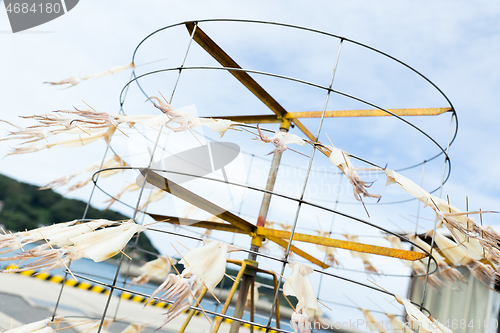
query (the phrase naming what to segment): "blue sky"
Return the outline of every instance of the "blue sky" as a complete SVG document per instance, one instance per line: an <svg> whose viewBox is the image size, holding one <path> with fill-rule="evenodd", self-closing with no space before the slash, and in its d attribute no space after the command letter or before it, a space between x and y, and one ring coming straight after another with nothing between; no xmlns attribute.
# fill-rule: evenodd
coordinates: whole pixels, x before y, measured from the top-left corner
<svg viewBox="0 0 500 333"><path fill-rule="evenodd" d="M121 1L119 6L112 2L84 1L67 14L51 22L22 33L11 34L5 11L0 10L0 30L2 70L0 108L1 118L22 125L17 116L85 106L82 99L99 110L114 112L119 110L119 92L130 76L128 72L85 82L74 88L62 89L41 84L41 82L94 73L129 62L136 44L152 31L177 22L208 18L236 18L274 21L310 27L349 38L379 49L410 65L433 81L451 100L459 116L459 130L457 139L451 148L452 174L443 191L457 207L465 209L465 197L469 195L470 209L500 210L497 148L500 143L498 131L498 86L500 74L497 63L500 44L500 4L492 1L419 1L339 2L261 1L239 4L227 1L201 2ZM202 27L243 67L291 76L325 85L329 83L339 40L271 27L240 25L207 24ZM366 99L387 108L447 106L445 101L422 80L400 66L351 44L344 43L333 88ZM418 134L394 119L326 120L323 129L340 149L394 169L420 162L438 151ZM180 107L194 103L200 115L271 113L229 75L212 71L183 72L173 106ZM100 159L104 151L104 143L99 142L90 146L74 149L54 148L38 153L6 157L0 161L0 172L22 181L42 185ZM165 59L159 62L137 68L138 72L179 65L188 42L187 31L182 27L158 35L147 42L138 54L136 64ZM326 97L325 92L266 77L254 76L289 111L321 110ZM403 205L368 205L372 221L391 229L397 228L387 220L395 221L403 230L413 230L415 225L400 217L410 218L417 213L417 204L413 202ZM250 134L231 132L224 138L234 140L246 151L258 155L252 167L264 171L249 178L252 185L263 186L269 159L266 155L273 148L249 140ZM450 121L449 114L433 118L411 119L446 146ZM332 215L305 207L299 220L299 230L329 229ZM304 178L290 167L283 167L277 183L295 196L299 192ZM157 112L136 89L131 89L124 111L132 114ZM289 202L274 199L269 219L292 224L295 211ZM152 93L170 91L175 73L158 75L144 80L144 86ZM385 178L371 175L375 183L372 191L383 195L381 203L407 197L395 187L384 187ZM440 184L443 160L427 164L423 180L424 188L431 190ZM363 303L362 291L339 283L326 289L324 298L348 303L339 290L347 289ZM360 205L355 203L351 193L342 193L338 209L365 219L366 215ZM377 232L343 219L335 219L335 231L372 235ZM186 65L218 65L194 44ZM330 98L328 109L370 108L335 95ZM249 219L257 215L259 194L247 193L249 199L242 209ZM283 164L306 167L307 159L288 150L283 158ZM310 193L310 198L331 207L336 198L329 192ZM401 271L403 265L378 258L374 259L384 272ZM324 156L316 154L313 167L336 171ZM107 186L115 192L132 177L125 179L110 178ZM88 186L67 196L85 200L91 191ZM336 273L366 282L366 275L331 269ZM420 168L404 173L419 184L423 172ZM345 254L345 268L361 269L361 265ZM317 173L309 183L321 185L331 180ZM336 312L355 318L361 314L336 307ZM0 143L0 156L8 153L11 142ZM102 208L105 195L97 194L92 203ZM378 278L383 287L394 285L394 278ZM307 127L316 134L318 121L307 121ZM168 253L173 251L156 237L154 241ZM487 216L486 223L498 224L498 216ZM361 241L384 244L382 240L366 238ZM404 283L394 291L406 294ZM164 205L150 207L161 214ZM422 220L424 227L429 228L433 222ZM246 166L250 164L250 155L245 155ZM310 147L299 150L310 155ZM1 126L2 137L8 126ZM323 133L319 140L327 142ZM264 259L263 265L273 265Z"/></svg>

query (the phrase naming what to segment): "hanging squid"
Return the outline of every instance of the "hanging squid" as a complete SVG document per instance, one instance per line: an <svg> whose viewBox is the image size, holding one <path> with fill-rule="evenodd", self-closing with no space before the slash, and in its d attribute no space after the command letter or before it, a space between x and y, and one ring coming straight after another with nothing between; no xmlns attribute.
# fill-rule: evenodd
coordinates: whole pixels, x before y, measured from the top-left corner
<svg viewBox="0 0 500 333"><path fill-rule="evenodd" d="M69 85L68 88L75 86L82 82L91 78L96 79L105 76L113 74L130 68L134 69L136 65L132 62L126 65L114 67L103 72L82 76L75 76L64 80L53 82L43 82L51 85Z"/></svg>
<svg viewBox="0 0 500 333"><path fill-rule="evenodd" d="M474 219L468 217L468 215L486 213L497 213L492 211L486 211L462 212L457 208L446 201L432 195L410 180L394 171L386 168L384 171L387 177L387 181L386 185L396 183L405 191L433 209L439 221L439 225L444 224L450 231L456 242L463 243L467 236L479 248L481 253L483 248L488 252L494 261L500 262L500 236L490 228L485 228L477 224Z"/></svg>
<svg viewBox="0 0 500 333"><path fill-rule="evenodd" d="M131 284L142 285L150 281L151 277L154 277L161 280L165 279L170 272L172 263L176 264L176 260L171 258L167 258L163 256L160 256L156 259L148 262L139 268L143 273L139 276L132 279Z"/></svg>
<svg viewBox="0 0 500 333"><path fill-rule="evenodd" d="M416 275L426 275L427 269L427 265L420 261L416 261L410 262L407 260L401 260L405 265L413 269ZM436 290L440 287L445 285L444 284L437 275L431 274L427 276L427 281L429 284L429 286ZM400 238L392 235L387 235L389 236L384 237L390 242L392 247L395 249L407 250L403 245ZM425 284L425 276L420 276L419 279ZM433 252L434 257L437 252Z"/></svg>
<svg viewBox="0 0 500 333"><path fill-rule="evenodd" d="M469 269L473 276L486 286L491 289L490 284L494 282L498 278L498 274L493 267L474 258L465 250L463 246L456 243L438 232L434 232L431 230L428 235L431 236L434 234L435 243L446 258L455 266L465 266Z"/></svg>
<svg viewBox="0 0 500 333"><path fill-rule="evenodd" d="M122 158L115 154L103 161L97 161L78 171L72 174L64 176L49 183L39 190L54 189L63 186L69 183L72 179L81 174L86 173L98 171L99 169L103 169L129 166ZM80 188L84 186L90 182L93 178L90 178L77 183L68 190L71 191ZM106 178L124 170L109 170L101 173L99 177Z"/></svg>
<svg viewBox="0 0 500 333"><path fill-rule="evenodd" d="M240 123L234 122L230 120L224 119L199 118L189 116L191 124L190 128L194 128L199 126L203 126L208 128L220 134L221 139L227 131L227 130L231 129L235 126L240 125Z"/></svg>
<svg viewBox="0 0 500 333"><path fill-rule="evenodd" d="M51 318L47 318L42 320L23 325L19 327L5 331L4 333L51 333L55 331L50 327L50 323L52 322ZM62 317L59 317L55 319L58 320L62 319Z"/></svg>
<svg viewBox="0 0 500 333"><path fill-rule="evenodd" d="M281 153L288 149L288 144L297 144L305 147L306 141L295 134L288 133L286 132L276 131L274 137L269 137L262 132L258 123L257 125L258 135L255 139L263 142L264 143L272 143L276 148L267 155L277 152Z"/></svg>
<svg viewBox="0 0 500 333"><path fill-rule="evenodd" d="M115 255L121 251L135 234L146 230L147 228L137 224L130 219L128 222L122 223L118 226L107 227L96 231L92 231L84 233L79 233L76 236L70 235L73 231L68 228L68 233L64 233L64 236L47 236L42 232L41 237L48 240L48 244L44 244L19 254L2 260L17 260L36 259L36 260L20 268L1 271L7 273L12 273L35 269L42 269L38 274L60 267L67 267L70 261L74 261L84 257L91 259L96 262L105 260ZM63 246L59 248L54 248L52 244L56 245L53 240L56 239L58 244ZM64 245L68 243L72 245Z"/></svg>
<svg viewBox="0 0 500 333"><path fill-rule="evenodd" d="M463 275L455 268L449 266L446 262L444 257L437 251L433 251L432 254L436 260L438 267L439 272L443 279L450 282L456 284L460 282L467 283ZM431 251L431 246L427 243L417 236L418 237L410 237L410 240L414 238L414 242L425 250L430 253ZM427 266L429 258L425 258L421 261ZM422 252L419 248L415 248L415 251Z"/></svg>
<svg viewBox="0 0 500 333"><path fill-rule="evenodd" d="M352 163L349 154L340 149L333 146L333 143L331 147L326 147L331 151L329 158L332 164L338 167L347 177L353 188L354 196L357 201L363 202L362 197L369 197L378 199L380 201L381 196L376 194L372 194L368 192L367 188L372 186L373 182L367 182L362 180L357 173L356 170L380 170L378 169L365 169L355 168Z"/></svg>
<svg viewBox="0 0 500 333"><path fill-rule="evenodd" d="M428 317L425 315L418 309L406 298L396 294L394 297L396 298L397 302L404 306L406 312L410 320L413 324L413 328L420 327L427 332L432 333L454 333L438 321L432 317Z"/></svg>
<svg viewBox="0 0 500 333"><path fill-rule="evenodd" d="M1 254L20 249L23 249L23 246L37 241L46 240L47 243L40 245L35 248L37 250L45 249L51 246L64 246L72 244L68 239L78 235L95 231L98 228L110 225L116 223L112 221L102 219L83 223L79 223L78 220L55 224L48 226L42 227L28 231L12 233L5 233L4 235L0 235L0 249L8 248L0 253ZM12 260L7 257L4 257L0 259L1 261Z"/></svg>
<svg viewBox="0 0 500 333"><path fill-rule="evenodd" d="M161 189L156 188L152 190L150 195L148 196L144 196L145 198L142 203L138 208L139 211L145 210L146 208L150 203L158 201L166 197L167 193Z"/></svg>
<svg viewBox="0 0 500 333"><path fill-rule="evenodd" d="M9 233L2 229L4 235L0 234L0 249L8 248L0 253L1 254L20 249L25 245L43 239L42 233L50 236L52 233L68 227L77 223L77 220L68 222L60 223L35 229L28 231L23 232Z"/></svg>
<svg viewBox="0 0 500 333"><path fill-rule="evenodd" d="M175 132L183 131L188 129L192 123L192 121L187 113L180 112L172 107L169 103L165 101L165 102L161 101L158 97L151 97L147 100L155 100L159 103L153 101L153 105L157 108L163 112L163 116L166 116L166 121L162 124ZM167 125L172 122L179 124L179 126L174 128Z"/></svg>
<svg viewBox="0 0 500 333"><path fill-rule="evenodd" d="M320 308L311 283L309 276L313 271L312 267L297 263L290 263L292 270L291 274L286 280L283 286L283 293L287 296L293 296L297 298L298 302L292 315L291 319L291 323L295 333L311 333L311 325L308 319L312 319L316 316L320 316L322 312Z"/></svg>
<svg viewBox="0 0 500 333"><path fill-rule="evenodd" d="M21 118L38 121L36 125L23 128L6 121L0 120L12 126L16 127L16 131L11 131L6 138L0 140L24 140L7 155L30 153L50 148L57 145L64 147L72 147L86 145L103 138L108 145L114 133L120 124L124 123L130 127L139 124L153 128L164 126L176 132L187 130L199 126L207 127L217 132L222 136L227 130L239 124L228 120L199 118L175 109L155 96L150 99L156 99L158 103L153 104L164 113L157 115L133 115L111 114L94 110L82 110L76 109L75 111L63 110L54 111L55 114L43 115L25 116ZM57 134L67 134L71 136L54 142L28 145L25 144L36 142ZM172 122L179 123L178 127L172 128L168 124ZM61 114L68 114L73 117L66 117Z"/></svg>
<svg viewBox="0 0 500 333"><path fill-rule="evenodd" d="M132 182L122 188L118 194L107 200L104 202L109 202L108 206L104 209L106 210L110 208L117 200L120 200L121 196L126 192L131 192L135 191L140 190L140 186L138 186L136 182Z"/></svg>
<svg viewBox="0 0 500 333"><path fill-rule="evenodd" d="M27 146L21 146L15 147L13 151L6 155L22 154L36 152L45 149L51 148L55 146L60 146L66 148L82 146L89 144L96 141L100 139L104 139L108 145L112 136L114 133L116 128L111 125L108 129L96 131L87 134L85 133L80 134L67 138L59 140L55 142L44 144L39 144Z"/></svg>
<svg viewBox="0 0 500 333"><path fill-rule="evenodd" d="M206 288L213 293L214 289L224 276L226 267L226 260L228 251L236 251L237 249L222 242L216 241L204 241L204 245L198 248L190 250L179 262L185 267L181 274L177 275L173 274L169 274L165 281L155 290L146 304L157 296L160 301L173 301L173 305L169 308L165 322L162 326L166 324L185 310L189 308L197 296Z"/></svg>

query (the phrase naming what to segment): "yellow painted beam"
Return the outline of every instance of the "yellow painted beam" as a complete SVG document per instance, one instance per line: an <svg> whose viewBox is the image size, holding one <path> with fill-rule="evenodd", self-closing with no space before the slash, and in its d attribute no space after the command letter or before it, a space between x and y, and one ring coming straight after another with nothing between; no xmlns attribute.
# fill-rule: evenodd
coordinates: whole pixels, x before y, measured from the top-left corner
<svg viewBox="0 0 500 333"><path fill-rule="evenodd" d="M239 228L227 223L212 222L206 221L202 221L184 218L179 219L178 217L154 214L149 214L154 220L168 223L176 225L182 225L192 227L196 227L214 230L227 231L229 232L247 234Z"/></svg>
<svg viewBox="0 0 500 333"><path fill-rule="evenodd" d="M397 258L411 261L421 259L427 256L425 253L412 251L408 251L348 241L298 233L294 233L293 240L349 250ZM200 221L188 219L184 219L182 224L177 217L154 214L148 214L157 221L164 221L176 225L180 225L184 224L187 226L245 234L252 234L242 230L239 228L229 224L205 221ZM270 239L279 244L279 239L290 239L291 232L263 227L256 227L254 234ZM313 262L320 266L317 262ZM303 253L308 254L302 251Z"/></svg>
<svg viewBox="0 0 500 333"><path fill-rule="evenodd" d="M365 110L349 110L327 111L325 113L325 118L346 117L369 117L392 116L392 115L382 110L374 109L367 109ZM230 115L226 116L221 116L209 117L216 119L228 119L236 122L249 123L277 123L282 121L275 115L243 115L233 116ZM414 108L392 109L387 110L399 116L430 116L439 115L452 110L453 109L449 108ZM303 111L299 112L288 112L281 117L285 119L310 118L320 118L322 114L322 111Z"/></svg>
<svg viewBox="0 0 500 333"><path fill-rule="evenodd" d="M325 117L369 117L392 116L392 115L382 110L376 109L368 109L364 110L350 110L328 111L325 112ZM426 116L439 115L452 110L451 108L405 108L401 109L389 109L387 110L399 116ZM302 112L288 112L283 118L320 118L322 114L322 111L304 111Z"/></svg>
<svg viewBox="0 0 500 333"><path fill-rule="evenodd" d="M239 81L270 109L281 119L287 112L276 100L245 71L233 70L227 70ZM240 69L242 68L207 35L197 26L193 36L193 39L208 53L224 67ZM190 34L192 34L195 28L194 22L187 22L186 26ZM294 124L303 131L306 127L297 119L292 119ZM308 133L304 132L312 141L315 138L311 138Z"/></svg>
<svg viewBox="0 0 500 333"><path fill-rule="evenodd" d="M290 246L290 251L319 266L325 269L329 267L331 267L330 266L305 252L305 251L301 250L293 245ZM279 237L267 236L268 239L274 242L282 247L286 249L287 248L289 243L285 240Z"/></svg>
<svg viewBox="0 0 500 333"><path fill-rule="evenodd" d="M146 177L146 181L152 185L177 197L201 209L230 223L234 226L248 233L250 233L254 231L256 227L254 225L238 216L218 206L206 199L163 177L152 170L144 169L140 169L141 174Z"/></svg>
<svg viewBox="0 0 500 333"><path fill-rule="evenodd" d="M373 245L365 244L354 242L322 237L297 233L294 233L293 240L294 240L332 247L345 249L353 251L373 254L396 258L413 261L421 259L427 256L427 254L420 252L409 251ZM262 227L257 227L256 233L270 239L275 238L282 238L289 239L291 235L291 232Z"/></svg>

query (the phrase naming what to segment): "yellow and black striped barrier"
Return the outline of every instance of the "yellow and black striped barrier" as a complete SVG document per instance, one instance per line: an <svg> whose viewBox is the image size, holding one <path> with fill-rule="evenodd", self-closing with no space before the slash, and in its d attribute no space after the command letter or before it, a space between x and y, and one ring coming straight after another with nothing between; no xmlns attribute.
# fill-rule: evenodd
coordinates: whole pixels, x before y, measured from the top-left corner
<svg viewBox="0 0 500 333"><path fill-rule="evenodd" d="M59 284L64 283L66 286L78 288L84 290L88 290L97 293L109 295L109 288L103 286L98 284L93 284L86 282L79 282L72 279L67 279L64 281L64 276L58 275L53 275L46 273L37 274L33 269L17 273L25 276L32 277L37 279ZM148 298L126 292L122 292L119 298L139 303L147 303ZM166 308L170 305L165 302L160 302L154 301L149 304L161 308ZM13 265L8 265L4 270L16 269L20 267ZM257 326L254 326L254 330L266 332L265 328ZM223 318L223 322L228 324L233 322L233 320L227 318ZM242 323L241 326L249 328L253 325ZM194 315L198 316L202 316L202 312L196 311ZM272 333L278 333L273 330L268 330ZM186 313L190 310L185 310L184 313Z"/></svg>

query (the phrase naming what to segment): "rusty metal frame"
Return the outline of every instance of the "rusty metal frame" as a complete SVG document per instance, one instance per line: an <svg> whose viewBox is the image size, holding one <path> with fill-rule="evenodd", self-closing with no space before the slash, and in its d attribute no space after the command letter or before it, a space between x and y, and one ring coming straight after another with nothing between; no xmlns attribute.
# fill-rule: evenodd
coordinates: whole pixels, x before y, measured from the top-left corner
<svg viewBox="0 0 500 333"><path fill-rule="evenodd" d="M394 116L413 127L421 132L437 145L443 151L431 159L444 153L446 157L445 164L449 159L447 153L434 139L409 122L401 118L401 116L428 115L436 115L451 111L455 117L455 112L451 103L441 90L427 78L412 68L400 61L382 52L357 42L344 38L312 29L300 28L309 31L318 32L341 39L341 43L345 40L365 47L382 54L400 63L416 73L426 80L438 90L450 104L450 108L393 109L387 110L358 98L336 91L335 92L365 103L375 109L368 110L326 111L326 106L323 112L314 111L288 112L248 74L260 72L243 69L198 27L198 23L212 21L232 21L274 24L282 26L297 28L296 26L271 22L229 19L225 20L206 20L185 22L166 27L155 31L145 39L157 32L174 26L185 25L191 36L191 40L194 40L224 67L211 69L224 69L229 72L276 114L273 115L223 117L234 121L251 123L276 122L289 125L293 122L312 142L313 146L327 156L331 155L329 149L320 145L318 139L301 123L300 118L335 117L357 117ZM284 240L284 234L279 230L268 229L261 226L260 215L256 226L241 219L230 213L225 218L215 214L232 225L205 225L210 228L217 227L225 228L225 231L248 233L252 238L252 248L257 247L257 252L264 236L288 249L294 249L297 254L301 253L306 259L323 267L323 263L288 243L296 239L294 229L289 235L288 241ZM318 243L329 242L330 246L349 249L362 252L377 254L399 258L406 255L407 250L397 254L391 248L375 247L371 245L330 239L322 240L314 239L318 236L296 234L300 241ZM197 198L194 193L185 193L189 199ZM134 57L138 47L143 43L143 39L134 52ZM186 67L182 66L178 68L179 72ZM139 78L134 75L134 81ZM333 91L330 86L328 92ZM235 331L231 327L231 332ZM169 193L175 194L168 190Z"/></svg>

